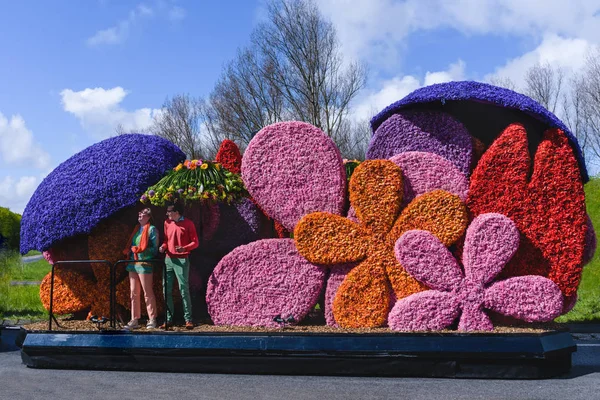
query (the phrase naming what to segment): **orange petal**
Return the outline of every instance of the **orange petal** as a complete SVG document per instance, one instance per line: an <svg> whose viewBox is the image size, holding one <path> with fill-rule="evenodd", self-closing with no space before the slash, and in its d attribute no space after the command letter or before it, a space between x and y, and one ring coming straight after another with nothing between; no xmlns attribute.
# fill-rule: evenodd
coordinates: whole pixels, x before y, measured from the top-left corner
<svg viewBox="0 0 600 400"><path fill-rule="evenodd" d="M407 272L394 257L389 257L389 259L386 258L385 266L387 275L395 295L397 299L401 299L410 295L427 289L427 287L418 281Z"/></svg>
<svg viewBox="0 0 600 400"><path fill-rule="evenodd" d="M84 276L76 271L65 267L59 267L55 269L53 300L53 314L69 314L84 310L90 306L91 300L91 294L93 287L93 283ZM49 311L50 305L51 272L44 277L40 286L40 299L45 309Z"/></svg>
<svg viewBox="0 0 600 400"><path fill-rule="evenodd" d="M403 181L401 169L391 161L385 160L366 160L357 167L352 175L349 188L350 194L350 201L361 224L371 230L372 234L383 235L389 232L400 210L403 193Z"/></svg>
<svg viewBox="0 0 600 400"><path fill-rule="evenodd" d="M385 269L381 261L368 258L350 272L339 287L334 299L333 306L334 318L341 328L366 328L379 327L385 324L390 307L390 289L385 274Z"/></svg>
<svg viewBox="0 0 600 400"><path fill-rule="evenodd" d="M316 264L328 265L360 261L366 258L367 250L370 242L366 231L357 224L344 217L323 212L316 212L304 216L296 226L294 233L295 242L299 253L309 261Z"/></svg>
<svg viewBox="0 0 600 400"><path fill-rule="evenodd" d="M465 205L458 196L442 190L436 190L431 192L423 194L415 199L405 208L387 237L389 245L393 246L398 238L406 231L416 229L429 231L439 239L445 246L449 246L455 243L463 234L467 226L467 213Z"/></svg>

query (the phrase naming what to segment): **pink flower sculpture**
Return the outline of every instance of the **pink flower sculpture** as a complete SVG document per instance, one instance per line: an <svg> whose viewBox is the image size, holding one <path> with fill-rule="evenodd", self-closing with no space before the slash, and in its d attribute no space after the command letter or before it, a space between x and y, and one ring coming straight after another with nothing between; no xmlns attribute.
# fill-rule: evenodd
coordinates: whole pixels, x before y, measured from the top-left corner
<svg viewBox="0 0 600 400"><path fill-rule="evenodd" d="M251 141L242 159L242 174L245 185L259 207L291 231L303 216L314 211L325 211L340 215L345 208L346 178L344 165L339 151L331 139L317 128L307 123L292 121L277 123L263 128ZM272 319L278 315L292 324L299 322L316 304L325 282L325 269L309 262L297 252L293 239L263 239L236 248L221 260L209 279L206 299L210 316L216 325L259 326L280 326Z"/></svg>
<svg viewBox="0 0 600 400"><path fill-rule="evenodd" d="M406 232L395 244L395 256L409 274L432 289L412 295L398 301L389 314L388 322L391 329L405 331L420 331L439 330L450 327L460 315L458 327L460 331L492 330L493 326L484 309L529 322L550 321L560 315L563 305L562 293L555 283L542 276L523 276L492 282L515 253L519 245L519 233L514 223L502 214L488 213L476 217L467 230L463 253L464 273L450 252L437 238L427 231L414 230Z"/></svg>
<svg viewBox="0 0 600 400"><path fill-rule="evenodd" d="M321 130L307 123L295 121L274 123L264 128L252 139L245 152L242 161L242 177L248 191L266 214L280 223L289 231L293 231L295 225L303 216L312 212L321 211L339 214L343 212L345 204L346 180L345 168L339 151L332 140Z"/></svg>
<svg viewBox="0 0 600 400"><path fill-rule="evenodd" d="M325 277L325 269L310 263L297 252L293 239L266 239L253 242L236 248L219 262L208 282L207 299L209 313L216 325L233 325L279 327L279 323L274 321L274 317L278 316L290 323L297 323L308 313L317 302Z"/></svg>

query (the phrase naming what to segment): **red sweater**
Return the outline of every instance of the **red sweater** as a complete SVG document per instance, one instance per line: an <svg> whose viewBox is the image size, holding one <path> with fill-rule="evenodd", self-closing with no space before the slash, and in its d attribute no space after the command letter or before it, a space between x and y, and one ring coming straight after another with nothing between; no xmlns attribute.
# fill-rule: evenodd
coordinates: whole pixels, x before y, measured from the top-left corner
<svg viewBox="0 0 600 400"><path fill-rule="evenodd" d="M167 256L174 258L187 258L191 251L198 247L199 243L196 230L193 221L183 218L178 221L173 221L169 219L165 220L164 225L164 241L160 248L166 249ZM186 250L182 252L178 252L175 250L176 246L181 246Z"/></svg>

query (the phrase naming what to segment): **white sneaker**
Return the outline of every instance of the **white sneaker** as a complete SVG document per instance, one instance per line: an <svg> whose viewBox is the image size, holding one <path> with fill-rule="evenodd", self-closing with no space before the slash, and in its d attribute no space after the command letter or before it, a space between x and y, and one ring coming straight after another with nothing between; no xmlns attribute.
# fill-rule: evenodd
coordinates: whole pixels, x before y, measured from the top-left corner
<svg viewBox="0 0 600 400"><path fill-rule="evenodd" d="M150 319L147 324L146 327L146 329L156 329L157 327L157 323L156 319Z"/></svg>
<svg viewBox="0 0 600 400"><path fill-rule="evenodd" d="M125 330L131 330L140 328L140 326L137 319L136 320L132 320L127 323L124 327Z"/></svg>

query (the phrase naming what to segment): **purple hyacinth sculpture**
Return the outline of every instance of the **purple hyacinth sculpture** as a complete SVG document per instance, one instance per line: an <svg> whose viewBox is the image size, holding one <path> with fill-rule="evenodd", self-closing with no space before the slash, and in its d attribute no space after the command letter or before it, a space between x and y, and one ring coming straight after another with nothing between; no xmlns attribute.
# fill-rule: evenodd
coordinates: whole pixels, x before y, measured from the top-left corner
<svg viewBox="0 0 600 400"><path fill-rule="evenodd" d="M388 320L389 325L393 330L410 331L442 330L449 327L460 316L458 327L460 331L492 330L493 326L485 309L529 322L551 321L560 315L563 304L561 291L555 283L541 276L521 276L498 281L493 281L517 250L519 243L519 233L514 223L502 214L489 213L480 215L472 222L467 231L463 253L464 273L450 251L429 232L417 230L408 231L396 242L395 249L396 258L412 276L432 289L412 295L398 301L390 313Z"/></svg>

